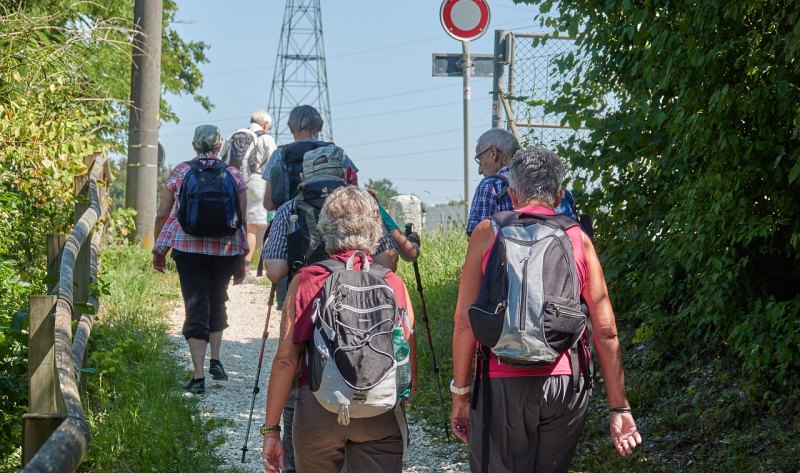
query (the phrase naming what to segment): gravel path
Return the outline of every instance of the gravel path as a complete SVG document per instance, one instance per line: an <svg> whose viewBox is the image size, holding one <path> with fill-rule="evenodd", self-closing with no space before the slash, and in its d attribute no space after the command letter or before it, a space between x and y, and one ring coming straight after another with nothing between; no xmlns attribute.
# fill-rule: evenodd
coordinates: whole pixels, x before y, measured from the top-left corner
<svg viewBox="0 0 800 473"><path fill-rule="evenodd" d="M250 409L266 313L269 288L260 279L258 284L244 284L230 287L228 307L229 327L224 333L221 357L229 377L228 381L212 381L210 375L206 377L206 394L201 398L200 406L204 416L233 420L233 426L221 429L225 442L219 448L226 464L236 471L261 472L260 454L261 438L257 430L263 421L266 389L273 356L277 346L278 330L281 312L273 308L260 379L261 391L256 397L255 407L245 463L240 463ZM461 473L469 470L462 447L454 444L443 444L434 442L424 433L420 422L410 419L411 445L403 472L436 472ZM189 371L191 366L187 345L180 333L184 316L183 305L179 302L170 315L171 335L179 344L179 357Z"/></svg>

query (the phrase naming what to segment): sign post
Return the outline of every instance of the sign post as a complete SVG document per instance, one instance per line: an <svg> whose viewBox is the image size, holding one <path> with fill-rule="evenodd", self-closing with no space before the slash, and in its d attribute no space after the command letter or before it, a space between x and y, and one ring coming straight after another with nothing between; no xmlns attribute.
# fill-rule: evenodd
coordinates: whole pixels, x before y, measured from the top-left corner
<svg viewBox="0 0 800 473"><path fill-rule="evenodd" d="M465 224L468 219L469 209L469 180L470 138L469 134L470 124L470 101L471 97L470 84L470 75L472 64L470 53L470 41L481 37L488 27L491 15L487 0L443 0L440 10L440 21L446 33L455 39L462 42L463 57L462 61L464 132L464 192Z"/></svg>

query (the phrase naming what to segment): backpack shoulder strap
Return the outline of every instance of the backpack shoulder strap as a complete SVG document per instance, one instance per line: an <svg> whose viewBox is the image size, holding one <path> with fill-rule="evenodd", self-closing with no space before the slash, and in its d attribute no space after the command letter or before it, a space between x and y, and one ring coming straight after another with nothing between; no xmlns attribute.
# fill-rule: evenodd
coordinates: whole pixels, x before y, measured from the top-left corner
<svg viewBox="0 0 800 473"><path fill-rule="evenodd" d="M369 270L370 273L383 279L387 278L385 277L392 271L384 266L383 266L378 263L373 262Z"/></svg>
<svg viewBox="0 0 800 473"><path fill-rule="evenodd" d="M329 258L329 259L318 262L312 265L323 267L331 273L342 270L346 269L346 264L340 261L333 258Z"/></svg>
<svg viewBox="0 0 800 473"><path fill-rule="evenodd" d="M520 218L520 213L513 211L500 211L491 216L490 219L496 223L498 228L508 225L519 220Z"/></svg>
<svg viewBox="0 0 800 473"><path fill-rule="evenodd" d="M488 177L499 179L503 184L503 186L501 191L495 195L495 200L499 203L502 199L508 192L509 186L509 181L507 175L499 174L495 174Z"/></svg>

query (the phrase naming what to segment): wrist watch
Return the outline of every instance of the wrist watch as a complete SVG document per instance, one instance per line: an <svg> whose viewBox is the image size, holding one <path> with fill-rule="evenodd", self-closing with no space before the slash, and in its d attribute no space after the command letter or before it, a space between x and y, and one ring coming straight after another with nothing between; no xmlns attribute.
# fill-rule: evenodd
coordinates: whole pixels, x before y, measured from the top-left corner
<svg viewBox="0 0 800 473"><path fill-rule="evenodd" d="M455 394L460 395L465 395L470 393L472 388L471 389L471 384L463 387L456 387L455 384L454 379L452 379L450 385L450 391Z"/></svg>
<svg viewBox="0 0 800 473"><path fill-rule="evenodd" d="M268 433L280 433L281 429L280 425L268 426L266 424L262 424L260 427L259 431L262 436L264 436Z"/></svg>

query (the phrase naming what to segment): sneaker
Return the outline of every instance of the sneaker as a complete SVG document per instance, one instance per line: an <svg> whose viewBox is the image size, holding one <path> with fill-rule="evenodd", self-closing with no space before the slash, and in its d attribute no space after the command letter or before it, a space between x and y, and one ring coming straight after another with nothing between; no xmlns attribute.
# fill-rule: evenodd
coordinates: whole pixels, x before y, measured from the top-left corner
<svg viewBox="0 0 800 473"><path fill-rule="evenodd" d="M189 392L195 394L205 394L205 378L201 378L197 379L192 378L184 385L184 389Z"/></svg>
<svg viewBox="0 0 800 473"><path fill-rule="evenodd" d="M217 380L221 380L228 381L228 376L226 373L222 364L219 360L212 359L210 362L209 374L212 374L212 379Z"/></svg>

